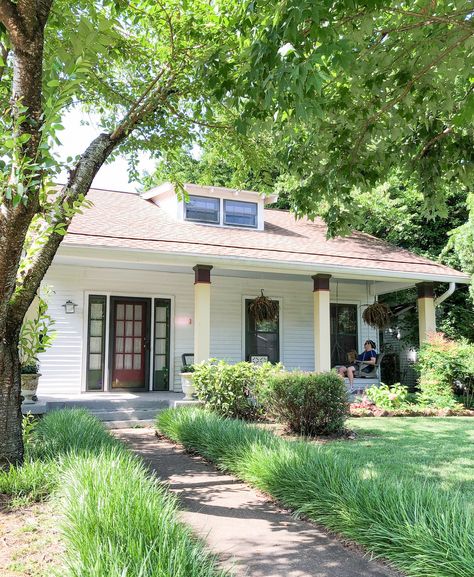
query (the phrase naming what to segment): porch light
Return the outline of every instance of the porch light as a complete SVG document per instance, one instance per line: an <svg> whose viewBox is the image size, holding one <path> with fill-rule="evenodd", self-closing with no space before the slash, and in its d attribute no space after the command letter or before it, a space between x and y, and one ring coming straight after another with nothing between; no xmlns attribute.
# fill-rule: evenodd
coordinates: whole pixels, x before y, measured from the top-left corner
<svg viewBox="0 0 474 577"><path fill-rule="evenodd" d="M61 305L65 308L65 313L68 314L74 314L75 312L75 310L78 305L74 303L69 299L70 300L67 300L65 304Z"/></svg>

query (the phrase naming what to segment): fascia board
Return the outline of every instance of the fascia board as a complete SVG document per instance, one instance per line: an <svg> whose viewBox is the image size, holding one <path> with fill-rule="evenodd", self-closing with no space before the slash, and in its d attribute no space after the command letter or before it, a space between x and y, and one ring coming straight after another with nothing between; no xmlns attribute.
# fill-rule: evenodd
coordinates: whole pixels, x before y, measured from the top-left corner
<svg viewBox="0 0 474 577"><path fill-rule="evenodd" d="M281 273L305 274L312 275L321 272L337 274L338 278L343 278L361 280L377 280L382 281L388 279L403 281L410 280L417 282L427 281L440 282L453 282L465 284L469 284L471 278L467 275L456 276L447 274L438 275L423 273L404 272L378 269L350 267L330 264L283 262L277 263L273 260L259 259L251 259L243 257L221 256L198 254L190 252L168 253L138 249L115 247L99 247L95 245L72 245L61 244L58 254L65 265L68 256L74 259L86 260L91 258L90 250L104 260L112 259L121 264L129 262L137 263L137 254L143 255L143 264L169 264L170 262L182 265L187 264L193 266L197 263L210 264L223 268L231 268L235 270L242 270L255 271L264 270L268 272Z"/></svg>

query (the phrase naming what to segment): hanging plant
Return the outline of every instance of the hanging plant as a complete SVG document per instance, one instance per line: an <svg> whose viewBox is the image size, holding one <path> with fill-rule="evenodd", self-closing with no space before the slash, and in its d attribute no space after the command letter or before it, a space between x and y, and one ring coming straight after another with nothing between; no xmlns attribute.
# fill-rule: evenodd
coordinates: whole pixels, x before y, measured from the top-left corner
<svg viewBox="0 0 474 577"><path fill-rule="evenodd" d="M391 322L391 312L389 307L384 303L375 302L367 307L363 312L362 316L365 323L370 326L377 329L383 329L389 326Z"/></svg>
<svg viewBox="0 0 474 577"><path fill-rule="evenodd" d="M273 321L277 319L278 315L278 303L263 295L263 289L261 289L261 295L257 297L250 303L249 308L250 313L252 314L257 322L269 321Z"/></svg>

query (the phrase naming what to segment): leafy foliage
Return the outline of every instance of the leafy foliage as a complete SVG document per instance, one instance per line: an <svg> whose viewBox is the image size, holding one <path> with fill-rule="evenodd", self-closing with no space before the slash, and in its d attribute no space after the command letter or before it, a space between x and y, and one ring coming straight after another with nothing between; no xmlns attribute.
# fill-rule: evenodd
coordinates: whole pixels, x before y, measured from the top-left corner
<svg viewBox="0 0 474 577"><path fill-rule="evenodd" d="M348 415L348 394L343 380L335 372L319 373L286 372L271 376L268 380L265 392L265 402L267 411L279 421L287 425L290 430L298 434L310 436L318 435L339 434L344 430L345 421Z"/></svg>
<svg viewBox="0 0 474 577"><path fill-rule="evenodd" d="M212 361L195 365L193 382L198 398L204 402L206 407L225 417L248 419L254 419L262 415L264 409L259 402L259 391L272 373L280 371L282 366L269 363L259 366L246 362L242 362L231 365L224 361Z"/></svg>
<svg viewBox="0 0 474 577"><path fill-rule="evenodd" d="M420 374L419 384L421 392L418 396L418 400L421 404L443 408L449 408L455 404L454 389L457 381L468 384L474 377L474 365L472 359L474 351L474 345L461 341L457 342L446 338L442 333L433 333L421 347L418 356L417 368Z"/></svg>
<svg viewBox="0 0 474 577"><path fill-rule="evenodd" d="M372 400L376 405L376 406L388 409L396 409L404 407L408 404L409 395L408 391L408 387L400 385L400 383L397 383L390 387L387 385L382 384L379 386L373 386L366 389L365 392L368 398Z"/></svg>

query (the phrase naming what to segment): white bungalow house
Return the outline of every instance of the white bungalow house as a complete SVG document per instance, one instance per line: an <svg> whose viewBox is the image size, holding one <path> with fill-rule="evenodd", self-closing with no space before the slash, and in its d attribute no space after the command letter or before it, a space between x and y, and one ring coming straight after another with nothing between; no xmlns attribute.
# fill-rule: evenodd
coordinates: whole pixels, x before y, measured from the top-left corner
<svg viewBox="0 0 474 577"><path fill-rule="evenodd" d="M435 327L433 284L439 282L468 283L467 275L394 246L366 234L355 232L350 237L326 240L326 226L320 221L296 220L289 212L265 208L275 197L264 198L256 192L187 184L188 201L178 198L172 185L164 184L142 195L106 190L90 190L93 207L76 216L44 281L54 290L49 302L57 334L53 347L42 355L39 394L126 390L135 391L180 390L179 377L183 354L193 354L196 362L213 357L236 362L259 355L284 364L288 369L326 370L344 360L347 349L361 350L365 338L377 339L377 334L362 322L362 311L377 295L418 285L420 338ZM249 302L262 292L279 303L279 319L272 323L256 323L249 310Z"/></svg>

